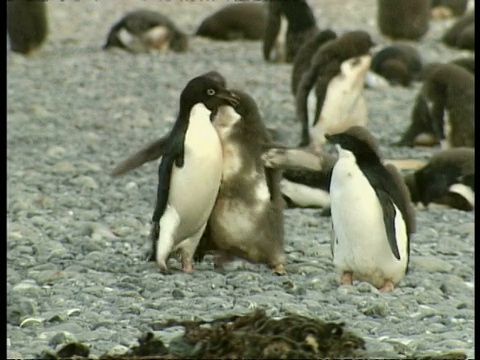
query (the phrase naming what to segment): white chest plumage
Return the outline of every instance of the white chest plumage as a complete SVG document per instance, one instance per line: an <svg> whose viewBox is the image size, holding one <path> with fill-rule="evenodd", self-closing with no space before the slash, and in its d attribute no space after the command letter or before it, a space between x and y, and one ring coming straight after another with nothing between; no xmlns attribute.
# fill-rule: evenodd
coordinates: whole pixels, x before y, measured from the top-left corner
<svg viewBox="0 0 480 360"><path fill-rule="evenodd" d="M404 276L407 264L407 236L405 223L399 210L395 205L395 223L397 243L400 253L400 260L396 259L391 250L387 238L382 208L375 191L356 163L354 155L348 151L339 149L339 159L335 165L333 170L330 189L331 209L334 236L333 250L334 264L339 272L351 272L354 279L369 282L377 287L381 287L386 279L396 283Z"/></svg>
<svg viewBox="0 0 480 360"><path fill-rule="evenodd" d="M222 150L220 140L210 120L210 111L202 104L197 104L191 110L189 126L185 136L185 161L184 166L180 168L174 165L170 183L170 189L168 201L168 205L174 208L180 219L180 224L175 237L179 240L189 236L207 221L213 207L220 185L222 170Z"/></svg>
<svg viewBox="0 0 480 360"><path fill-rule="evenodd" d="M312 141L315 145L320 146L324 144L326 140L324 136L326 133L331 134L341 132L354 125L365 126L368 119L367 108L363 93L365 74L369 67L371 61L371 57L366 55L355 59L349 59L342 63L340 73L329 81L320 117L314 126L311 130Z"/></svg>

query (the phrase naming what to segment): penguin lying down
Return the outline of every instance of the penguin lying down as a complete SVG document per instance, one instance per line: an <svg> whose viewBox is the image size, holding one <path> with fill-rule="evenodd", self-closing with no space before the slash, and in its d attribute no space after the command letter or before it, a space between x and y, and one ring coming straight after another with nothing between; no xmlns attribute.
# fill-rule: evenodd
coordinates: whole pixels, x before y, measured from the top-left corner
<svg viewBox="0 0 480 360"><path fill-rule="evenodd" d="M195 120L190 110L190 117L183 126L186 128L183 168L171 158L169 168L176 177L162 177L162 164L170 158L169 146L182 146L181 140L172 139L171 134L153 142L119 164L112 172L112 176L121 175L161 156L159 179L159 193L164 193L163 197L159 196L153 222L151 258L156 260L162 271L167 271L166 259L172 249L180 249L183 262L183 270L188 272L192 271L191 259L194 254L196 259L201 259L207 252L214 251L215 267L221 269L224 263L236 257L255 263L267 264L278 274L282 274L285 260L284 245L283 202L279 185L281 174L280 170L265 167L261 156L271 140L253 99L246 93L236 90L231 90L227 101L217 103L209 108L214 109L212 113L205 113L214 132L211 141L218 139L221 146L220 161L216 157L213 165L212 153L208 157L196 162L189 160L187 154L197 157L197 149L187 149L187 138L199 144L201 149L207 143L205 137L201 134L194 135L192 125ZM174 216L171 222L164 221L161 209L167 212L171 207L184 209L185 218L191 219L194 214L186 209L205 214L194 238L178 238L171 247L172 240L161 236L162 232L172 222L176 224L177 232L186 233L184 221ZM202 181L204 187L208 185L208 189L201 188L189 189L192 185L189 171L197 171L202 168ZM208 192L214 202L199 206L192 197ZM182 184L185 197L179 191L176 196L169 195L172 190L179 187L176 183ZM213 75L219 81L225 83L223 77L214 71L205 76L211 79ZM207 173L221 174L218 179L205 179ZM158 232L160 236L157 242Z"/></svg>
<svg viewBox="0 0 480 360"><path fill-rule="evenodd" d="M287 203L290 208L298 207L317 208L324 208L323 215L330 215L330 197L329 193L332 171L338 157L325 151L319 153L315 153L304 148L272 147L264 153L262 157L267 167L275 168L283 170L283 176L280 183L282 194ZM420 168L425 165L424 161L412 159L387 159L383 161L386 164L390 164L401 170L415 170Z"/></svg>
<svg viewBox="0 0 480 360"><path fill-rule="evenodd" d="M473 148L453 148L455 149L439 150L433 155L425 166L412 173L405 176L405 181L410 190L412 203L420 203L424 206L429 206L436 204L465 211L470 211L474 209L475 192L474 187L474 176L475 168Z"/></svg>

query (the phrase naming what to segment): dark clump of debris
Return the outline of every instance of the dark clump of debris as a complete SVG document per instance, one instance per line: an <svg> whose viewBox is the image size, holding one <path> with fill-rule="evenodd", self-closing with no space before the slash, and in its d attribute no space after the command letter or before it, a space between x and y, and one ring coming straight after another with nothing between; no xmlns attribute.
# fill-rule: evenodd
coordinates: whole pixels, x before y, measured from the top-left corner
<svg viewBox="0 0 480 360"><path fill-rule="evenodd" d="M248 314L224 317L209 321L184 321L170 320L166 322L150 324L153 330L161 330L180 326L184 326L184 334L170 342L168 347L151 332L147 332L138 340L139 344L132 347L122 355L105 353L98 358L102 360L125 359L282 359L333 359L338 358L369 359L363 339L344 328L345 323L332 323L293 314L280 318L272 318L262 309L258 309ZM84 347L67 344L56 353L44 352L39 357L43 359L64 359L68 352L68 358L83 359L90 358ZM413 360L432 360L439 359L462 360L466 359L465 354L451 353L411 358ZM64 351L67 346L71 351ZM73 349L81 349L78 353Z"/></svg>

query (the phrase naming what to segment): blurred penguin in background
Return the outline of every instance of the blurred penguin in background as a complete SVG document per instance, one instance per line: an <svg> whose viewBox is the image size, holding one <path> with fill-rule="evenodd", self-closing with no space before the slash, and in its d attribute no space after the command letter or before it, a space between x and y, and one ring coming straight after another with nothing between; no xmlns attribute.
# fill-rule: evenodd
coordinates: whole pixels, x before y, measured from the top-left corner
<svg viewBox="0 0 480 360"><path fill-rule="evenodd" d="M13 1L7 1L7 31L10 43L11 50L25 55L31 55L34 51L39 49L47 37L48 29L46 2L42 1L36 1L17 0Z"/></svg>
<svg viewBox="0 0 480 360"><path fill-rule="evenodd" d="M378 0L377 5L377 21L380 32L385 36L394 39L399 39L418 40L427 33L429 26L431 4L431 0Z"/></svg>
<svg viewBox="0 0 480 360"><path fill-rule="evenodd" d="M283 62L292 63L298 51L304 42L316 34L319 30L316 24L316 20L312 10L305 0L277 0L268 2L268 13L263 46L263 56L266 61L273 62ZM282 31L286 28L286 34Z"/></svg>

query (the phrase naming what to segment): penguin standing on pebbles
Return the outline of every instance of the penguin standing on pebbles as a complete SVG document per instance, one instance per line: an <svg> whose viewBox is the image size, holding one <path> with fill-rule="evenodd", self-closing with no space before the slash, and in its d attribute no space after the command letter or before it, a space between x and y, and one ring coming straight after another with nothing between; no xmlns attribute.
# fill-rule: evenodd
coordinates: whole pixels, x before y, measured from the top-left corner
<svg viewBox="0 0 480 360"><path fill-rule="evenodd" d="M341 284L351 285L353 280L366 281L384 292L392 291L406 273L409 261L409 248L410 236L415 230L415 219L407 186L400 174L394 166L382 164L375 140L369 131L363 127L355 126L342 133L326 136L328 141L334 145L340 155L333 169L330 187L332 226L332 252L334 265L341 275Z"/></svg>
<svg viewBox="0 0 480 360"><path fill-rule="evenodd" d="M219 135L223 149L223 171L222 180L216 202L209 220L207 235L217 250L215 262L216 267L221 269L224 262L239 257L251 262L267 264L278 274L283 274L285 261L284 242L283 201L280 189L281 171L265 167L262 156L271 139L254 99L246 93L238 90L231 90L240 99L236 106L227 104L219 107L213 118L213 124Z"/></svg>
<svg viewBox="0 0 480 360"><path fill-rule="evenodd" d="M212 122L219 135L223 150L222 178L219 191L205 231L194 255L196 260L201 260L206 253L215 252L215 267L221 270L226 262L236 257L255 263L263 263L269 265L276 274L283 274L285 261L284 242L283 202L280 188L281 170L265 167L262 158L263 150L272 142L269 133L263 122L256 104L252 97L240 90L231 90L234 95L238 96L238 105L220 105L212 116ZM121 162L112 172L113 176L121 175L161 156L166 149L166 136L152 142L132 156ZM154 240L150 259L155 260L157 251Z"/></svg>
<svg viewBox="0 0 480 360"><path fill-rule="evenodd" d="M204 231L218 194L222 173L222 149L219 137L211 122L210 117L212 110L223 104L238 105L238 98L224 87L222 83L207 73L189 81L180 96L180 107L177 119L164 145L164 152L158 170L158 178L157 201L152 219L151 239L156 245L156 261L163 273L168 271L166 261L172 250L180 250L183 271L192 272L192 259L199 241Z"/></svg>

